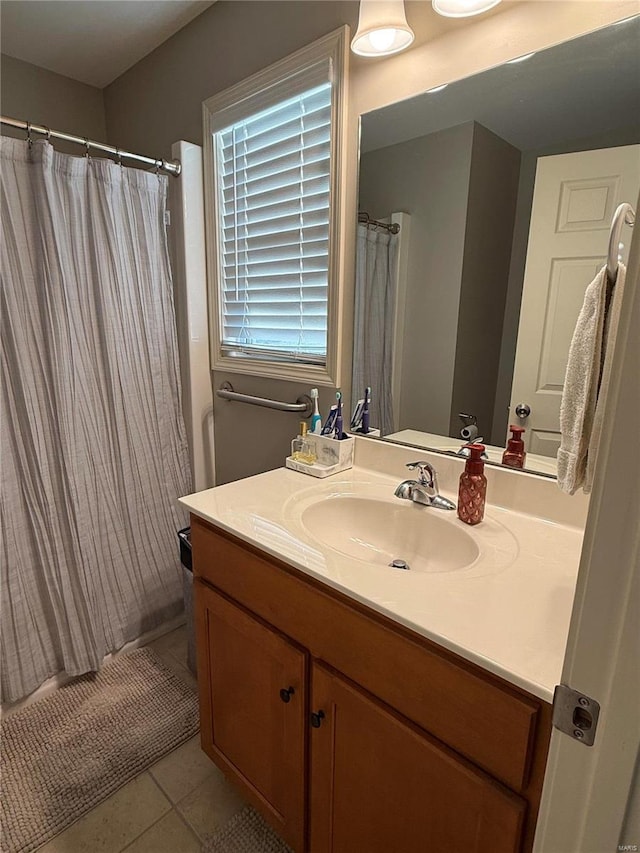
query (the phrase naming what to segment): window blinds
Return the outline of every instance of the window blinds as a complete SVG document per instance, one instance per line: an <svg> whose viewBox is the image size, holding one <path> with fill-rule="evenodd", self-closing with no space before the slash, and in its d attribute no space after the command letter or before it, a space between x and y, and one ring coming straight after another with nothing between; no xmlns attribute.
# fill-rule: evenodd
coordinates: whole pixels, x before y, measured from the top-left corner
<svg viewBox="0 0 640 853"><path fill-rule="evenodd" d="M218 183L218 237L221 290L222 351L228 354L252 354L322 364L326 363L329 244L331 113L332 83L317 85L230 125L215 134Z"/></svg>

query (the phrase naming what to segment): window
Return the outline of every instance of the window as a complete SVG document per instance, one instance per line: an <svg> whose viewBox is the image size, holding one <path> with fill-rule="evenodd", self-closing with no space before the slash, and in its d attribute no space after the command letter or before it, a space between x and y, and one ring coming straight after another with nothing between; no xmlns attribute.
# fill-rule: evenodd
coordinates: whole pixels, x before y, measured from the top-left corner
<svg viewBox="0 0 640 853"><path fill-rule="evenodd" d="M217 202L220 211L222 352L270 353L275 357L303 358L322 364L326 359L328 277L330 132L331 83L324 83L241 121L216 134L216 166L219 177Z"/></svg>
<svg viewBox="0 0 640 853"><path fill-rule="evenodd" d="M336 382L337 348L338 270L338 173L345 33L342 29L205 103L206 179L209 184L207 216L212 294L212 360L214 368L330 383Z"/></svg>

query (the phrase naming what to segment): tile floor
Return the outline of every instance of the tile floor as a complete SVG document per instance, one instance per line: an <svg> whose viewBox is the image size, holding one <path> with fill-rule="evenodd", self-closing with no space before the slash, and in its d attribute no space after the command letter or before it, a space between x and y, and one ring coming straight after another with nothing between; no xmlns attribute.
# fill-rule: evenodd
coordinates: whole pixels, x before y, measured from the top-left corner
<svg viewBox="0 0 640 853"><path fill-rule="evenodd" d="M245 806L244 802L200 748L198 735L176 749L94 808L66 830L39 849L39 853L175 853L199 853L204 837L213 832ZM195 685L195 680L186 666L186 632L183 626L149 644L179 677Z"/></svg>

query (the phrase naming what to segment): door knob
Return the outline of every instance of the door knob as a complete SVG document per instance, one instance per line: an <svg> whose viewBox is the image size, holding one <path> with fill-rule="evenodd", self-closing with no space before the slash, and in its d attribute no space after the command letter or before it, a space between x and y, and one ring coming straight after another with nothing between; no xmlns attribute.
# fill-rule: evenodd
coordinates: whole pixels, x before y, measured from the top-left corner
<svg viewBox="0 0 640 853"><path fill-rule="evenodd" d="M316 712L311 713L310 718L311 726L315 728L319 728L322 721L325 717L324 711L320 710Z"/></svg>
<svg viewBox="0 0 640 853"><path fill-rule="evenodd" d="M279 693L281 700L285 703L289 703L291 699L295 692L294 687L290 687L287 689L284 688L280 689Z"/></svg>
<svg viewBox="0 0 640 853"><path fill-rule="evenodd" d="M531 413L531 409L529 405L525 403L518 403L515 408L515 412L516 416L520 419L524 419L528 417Z"/></svg>

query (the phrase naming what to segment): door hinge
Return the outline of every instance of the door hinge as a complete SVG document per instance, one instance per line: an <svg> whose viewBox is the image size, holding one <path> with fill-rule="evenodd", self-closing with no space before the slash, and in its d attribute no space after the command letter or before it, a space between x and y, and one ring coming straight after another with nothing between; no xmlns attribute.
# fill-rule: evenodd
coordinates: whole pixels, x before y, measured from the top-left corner
<svg viewBox="0 0 640 853"><path fill-rule="evenodd" d="M554 727L586 746L590 746L594 743L600 709L599 702L565 685L561 684L556 686L554 693L552 722Z"/></svg>

